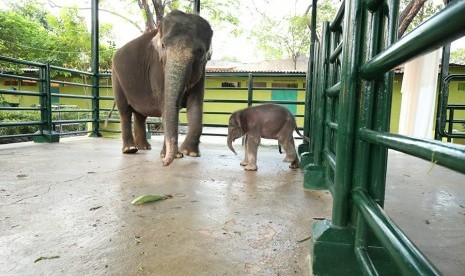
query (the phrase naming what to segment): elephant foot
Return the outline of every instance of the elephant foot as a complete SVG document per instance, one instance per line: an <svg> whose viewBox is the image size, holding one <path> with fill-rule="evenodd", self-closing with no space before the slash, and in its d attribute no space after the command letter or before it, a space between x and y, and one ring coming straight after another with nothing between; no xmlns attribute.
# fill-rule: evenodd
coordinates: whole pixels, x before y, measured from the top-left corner
<svg viewBox="0 0 465 276"><path fill-rule="evenodd" d="M190 151L186 149L182 149L184 150L181 150L181 153L188 156L193 157L198 157L202 156L200 154L200 152L196 151L198 152L194 151Z"/></svg>
<svg viewBox="0 0 465 276"><path fill-rule="evenodd" d="M248 165L244 166L244 169L247 171L257 171L258 169L259 168L255 165L251 164L246 164Z"/></svg>
<svg viewBox="0 0 465 276"><path fill-rule="evenodd" d="M285 157L283 160L283 162L286 162L291 163L295 161L295 157Z"/></svg>
<svg viewBox="0 0 465 276"><path fill-rule="evenodd" d="M244 160L240 162L241 167L242 166L244 166L248 165L249 162L246 160Z"/></svg>
<svg viewBox="0 0 465 276"><path fill-rule="evenodd" d="M124 146L122 152L125 154L130 154L135 153L139 150L138 149L136 146L126 146L125 148Z"/></svg>
<svg viewBox="0 0 465 276"><path fill-rule="evenodd" d="M143 143L137 144L137 148L141 150L151 150L151 145L147 142L145 143Z"/></svg>
<svg viewBox="0 0 465 276"><path fill-rule="evenodd" d="M298 161L293 161L295 162L292 162L290 166L289 167L289 168L294 169L299 169L300 166Z"/></svg>
<svg viewBox="0 0 465 276"><path fill-rule="evenodd" d="M175 155L175 158L182 158L184 156L183 153L179 152ZM165 153L160 153L160 157L163 158L165 158Z"/></svg>

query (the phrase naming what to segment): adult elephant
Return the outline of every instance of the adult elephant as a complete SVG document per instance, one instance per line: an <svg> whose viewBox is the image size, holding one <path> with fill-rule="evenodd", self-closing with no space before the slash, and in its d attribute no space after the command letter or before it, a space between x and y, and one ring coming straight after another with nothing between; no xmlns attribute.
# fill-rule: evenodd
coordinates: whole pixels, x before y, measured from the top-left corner
<svg viewBox="0 0 465 276"><path fill-rule="evenodd" d="M211 53L210 49L213 32L208 22L197 14L187 14L180 11L173 11L164 17L157 30L145 33L116 51L113 58L112 81L115 101L120 114L123 145L123 153L135 153L140 149L147 150L152 148L146 139L145 124L147 116L158 117L163 116L164 138L163 148L161 152L163 166L169 165L175 157L181 157L185 154L196 157L200 156L198 145L202 131L202 120L206 61L210 59ZM187 107L188 132L184 142L178 150L178 131L179 111L183 107ZM133 136L131 120L134 113L134 134Z"/></svg>

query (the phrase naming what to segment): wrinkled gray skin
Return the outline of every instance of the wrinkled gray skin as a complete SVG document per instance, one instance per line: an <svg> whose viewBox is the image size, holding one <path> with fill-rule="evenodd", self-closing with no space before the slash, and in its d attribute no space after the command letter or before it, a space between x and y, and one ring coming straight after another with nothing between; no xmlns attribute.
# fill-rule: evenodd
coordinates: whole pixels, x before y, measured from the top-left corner
<svg viewBox="0 0 465 276"><path fill-rule="evenodd" d="M115 101L120 114L123 144L123 153L135 153L139 149L148 151L151 147L146 138L145 125L147 116L162 117L165 134L163 148L161 152L163 166L169 165L175 157L181 157L185 154L196 157L200 156L199 147L199 141L202 130L202 119L206 62L210 59L211 54L210 49L213 32L208 22L199 16L178 11L173 11L160 22L158 30L148 32L131 41L114 53L112 78ZM178 130L179 110L187 106L188 132L185 140L178 150ZM134 136L132 132L131 119L134 113Z"/></svg>
<svg viewBox="0 0 465 276"><path fill-rule="evenodd" d="M279 144L286 153L286 158L282 161L291 163L290 168L295 169L299 168L299 160L295 148L293 136L294 129L297 134L308 141L308 137L302 136L297 127L295 119L288 109L278 105L272 104L266 104L264 105L250 107L237 111L231 114L229 121L227 143L228 147L236 154L232 144L234 140L246 135L245 152L244 160L240 164L247 170L257 170L257 151L261 138L272 139L277 139Z"/></svg>

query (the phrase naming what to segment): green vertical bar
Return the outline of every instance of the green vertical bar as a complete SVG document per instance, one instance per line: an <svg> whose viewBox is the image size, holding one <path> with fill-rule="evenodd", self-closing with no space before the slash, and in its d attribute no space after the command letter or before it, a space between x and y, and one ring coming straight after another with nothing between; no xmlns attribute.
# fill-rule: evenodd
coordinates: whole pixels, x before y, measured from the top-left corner
<svg viewBox="0 0 465 276"><path fill-rule="evenodd" d="M354 148L355 154L353 172L353 186L352 190L360 189L367 190L369 185L368 179L372 174L370 169L373 156L372 151L373 146L362 141L359 136L359 131L356 131L356 138ZM379 88L379 80L367 82L362 82L360 97L360 105L358 119L356 125L356 129L365 128L371 129L374 121L375 95ZM352 220L352 224L356 225L355 242L355 247L358 254L356 255L359 261L370 271L374 269L373 264L368 255L363 254L369 245L369 232L365 220L360 216L353 205ZM370 31L368 41L368 49L366 55L365 60L370 59L380 52L382 39L384 36L384 18L383 9L371 13ZM367 29L368 22L363 26ZM374 174L378 173L375 170Z"/></svg>
<svg viewBox="0 0 465 276"><path fill-rule="evenodd" d="M251 106L252 105L253 97L253 76L251 72L250 74L249 72L248 77L247 87L248 89L247 106Z"/></svg>
<svg viewBox="0 0 465 276"><path fill-rule="evenodd" d="M42 135L33 137L34 142L40 143L47 142L59 142L59 134L53 131L52 116L52 105L50 85L50 64L41 65L39 71L39 76L41 83L39 90L41 93L40 99L41 111L41 121L42 123L38 132Z"/></svg>
<svg viewBox="0 0 465 276"><path fill-rule="evenodd" d="M445 122L447 115L447 108L446 108L448 100L449 90L449 82L446 82L445 79L449 74L450 49L451 44L449 43L443 47L440 75L439 82L440 88L437 101L436 123L435 128L435 140L442 140L445 128L446 122Z"/></svg>
<svg viewBox="0 0 465 276"><path fill-rule="evenodd" d="M50 79L50 64L48 63L46 64L45 64L43 76L44 78L44 91L46 95L45 94L44 101L44 107L45 107L42 120L46 122L46 126L44 130L49 131L51 131L53 127L52 122L52 102L51 98Z"/></svg>
<svg viewBox="0 0 465 276"><path fill-rule="evenodd" d="M336 168L334 184L332 222L336 227L347 227L350 202L350 191L352 187L353 166L353 153L355 130L355 116L357 111L358 95L360 79L358 72L360 63L362 44L362 23L364 19L363 1L354 0L345 2L344 30L343 37L343 56L341 78L341 89L339 99L339 111L336 152Z"/></svg>
<svg viewBox="0 0 465 276"><path fill-rule="evenodd" d="M98 26L99 28L98 11L98 0L92 0L91 6L92 8L92 27L91 31L92 41L91 49L92 53L92 97L93 95L92 104L92 120L93 118L92 127L92 133L89 135L92 137L100 137L102 136L99 131L99 122L100 120L99 115L100 111L99 102L100 101L99 96L99 38L98 40L99 33Z"/></svg>
<svg viewBox="0 0 465 276"><path fill-rule="evenodd" d="M319 73L321 73L317 70L314 70L312 78L311 97L311 108L309 122L310 120L309 130L310 132L308 137L310 137L310 153L314 153L315 142L317 133L315 132L316 118L317 100L318 102L317 95L317 88ZM320 43L316 42L315 45L315 57L319 57L314 60L314 68L319 69L319 64L321 63L320 48Z"/></svg>
<svg viewBox="0 0 465 276"><path fill-rule="evenodd" d="M379 84L380 86L376 95L376 109L374 131L390 132L390 123L392 104L392 97L394 73L392 71L385 74ZM369 170L375 172L371 174L370 184L372 183L368 191L375 201L382 207L384 206L386 178L388 150L385 146L374 145L371 155L372 155L372 168ZM388 30L387 41L385 41L385 49L397 41L397 35L399 10L400 0L389 0L389 11ZM384 25L379 28L384 30Z"/></svg>
<svg viewBox="0 0 465 276"><path fill-rule="evenodd" d="M320 54L321 62L319 62L318 74L317 91L316 109L315 120L315 126L313 131L315 131L314 158L314 164L318 166L323 164L323 142L325 127L324 121L326 97L325 92L327 85L328 61L328 57L330 37L329 26L329 22L324 22L322 32L324 34L322 38L322 42L320 50Z"/></svg>
<svg viewBox="0 0 465 276"><path fill-rule="evenodd" d="M314 85L312 77L314 73L315 59L315 52L316 32L317 0L312 0L312 9L311 26L310 49L309 60L306 78L306 93L304 121L304 135L310 138L310 122L311 100L312 100L311 93L313 85Z"/></svg>

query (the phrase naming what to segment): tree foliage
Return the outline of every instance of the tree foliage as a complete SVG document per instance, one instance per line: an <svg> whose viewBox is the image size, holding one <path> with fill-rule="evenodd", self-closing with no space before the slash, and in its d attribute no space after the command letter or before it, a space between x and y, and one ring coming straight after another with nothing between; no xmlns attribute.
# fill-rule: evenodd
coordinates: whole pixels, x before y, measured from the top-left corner
<svg viewBox="0 0 465 276"><path fill-rule="evenodd" d="M458 49L451 53L451 54L450 58L451 62L461 64L465 64L465 48L460 48L462 49Z"/></svg>
<svg viewBox="0 0 465 276"><path fill-rule="evenodd" d="M250 38L256 41L258 48L264 55L265 59L269 60L287 58L292 58L295 66L298 57L308 55L310 42L310 27L311 15L305 12L301 15L292 15L286 16L280 19L270 17L262 13L262 18L258 27L251 31ZM338 5L329 0L324 0L318 2L317 30L321 29L322 22L331 20L336 14Z"/></svg>
<svg viewBox="0 0 465 276"><path fill-rule="evenodd" d="M174 10L181 10L188 13L193 11L193 0L154 0L150 1L144 0L127 0L128 5L135 4L139 7L141 17L142 17L145 24L145 30L148 31L156 28L161 19L168 13ZM208 19L212 25L218 26L225 23L235 26L237 26L239 22L236 12L237 9L235 8L239 6L239 0L225 0L221 1L209 0L203 0L201 3L201 14ZM106 1L104 5L111 4L111 1ZM114 15L115 14L120 12L113 11Z"/></svg>
<svg viewBox="0 0 465 276"><path fill-rule="evenodd" d="M71 8L62 8L59 15L54 15L45 9L44 5L37 1L25 1L12 4L5 10L0 10L0 52L2 55L30 61L41 62L47 62L53 65L82 70L88 70L91 58L91 37L86 25L85 18L79 15L77 7ZM114 51L115 47L111 34L111 26L107 24L100 25L100 38L103 43L100 43L100 51L101 69L111 69L111 58Z"/></svg>
<svg viewBox="0 0 465 276"><path fill-rule="evenodd" d="M402 11L399 16L398 38L402 37L404 34L409 32L442 8L443 4L436 4L431 1L421 0L403 0L401 3L401 7Z"/></svg>

